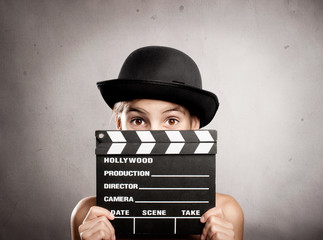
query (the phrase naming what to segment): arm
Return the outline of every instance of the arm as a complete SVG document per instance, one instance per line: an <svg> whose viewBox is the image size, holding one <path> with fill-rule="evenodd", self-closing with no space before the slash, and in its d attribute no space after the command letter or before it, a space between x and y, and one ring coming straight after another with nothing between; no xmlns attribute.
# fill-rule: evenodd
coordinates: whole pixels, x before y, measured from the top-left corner
<svg viewBox="0 0 323 240"><path fill-rule="evenodd" d="M240 206L235 199L230 196L221 194L217 194L216 198L217 206L207 211L201 218L201 222L205 224L201 237L202 240L207 239L234 239L243 240L243 229L244 219L243 212Z"/></svg>
<svg viewBox="0 0 323 240"><path fill-rule="evenodd" d="M112 225L109 220L113 220L114 216L107 210L103 208L95 206L96 202L96 197L90 197L82 200L77 204L72 213L71 218L71 234L72 240L79 240L81 239L86 240L105 239L103 240L115 239L115 234L114 229Z"/></svg>

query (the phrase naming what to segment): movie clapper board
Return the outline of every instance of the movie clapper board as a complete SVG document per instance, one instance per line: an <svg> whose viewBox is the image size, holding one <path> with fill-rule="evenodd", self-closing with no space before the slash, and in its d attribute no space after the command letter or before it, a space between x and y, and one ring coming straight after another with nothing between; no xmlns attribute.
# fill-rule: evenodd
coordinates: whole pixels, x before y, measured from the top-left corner
<svg viewBox="0 0 323 240"><path fill-rule="evenodd" d="M111 221L118 235L161 234L179 235L194 234L201 234L204 225L200 223L200 217L209 209L215 206L215 160L217 135L215 130L181 131L105 131L96 131L97 182L97 205L110 210L115 216L115 220Z"/></svg>

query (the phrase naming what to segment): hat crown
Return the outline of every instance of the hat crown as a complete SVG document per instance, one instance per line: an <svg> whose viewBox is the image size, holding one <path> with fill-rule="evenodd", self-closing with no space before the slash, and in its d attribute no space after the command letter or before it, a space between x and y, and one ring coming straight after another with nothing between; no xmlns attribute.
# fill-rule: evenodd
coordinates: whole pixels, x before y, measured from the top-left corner
<svg viewBox="0 0 323 240"><path fill-rule="evenodd" d="M145 80L163 82L174 84L181 84L197 88L202 89L202 84L200 72L196 64L189 56L182 52L173 48L156 46L151 46L145 47L136 50L129 55L122 66L118 79L141 80Z"/></svg>

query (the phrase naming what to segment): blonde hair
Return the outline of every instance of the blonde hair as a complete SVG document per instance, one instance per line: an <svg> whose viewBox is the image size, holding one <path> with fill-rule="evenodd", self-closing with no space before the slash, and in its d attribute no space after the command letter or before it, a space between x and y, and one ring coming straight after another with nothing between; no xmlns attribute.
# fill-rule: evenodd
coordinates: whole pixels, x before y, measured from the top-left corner
<svg viewBox="0 0 323 240"><path fill-rule="evenodd" d="M112 110L114 115L116 116L114 117L120 118L121 113L123 112L125 108L129 105L129 101L122 101L115 103Z"/></svg>

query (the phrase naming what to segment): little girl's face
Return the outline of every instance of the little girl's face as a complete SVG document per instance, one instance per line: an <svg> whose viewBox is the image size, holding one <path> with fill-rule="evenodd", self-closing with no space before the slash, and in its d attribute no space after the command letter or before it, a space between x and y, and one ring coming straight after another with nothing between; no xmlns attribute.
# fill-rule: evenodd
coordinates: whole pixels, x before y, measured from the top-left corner
<svg viewBox="0 0 323 240"><path fill-rule="evenodd" d="M138 100L134 100L129 102L121 113L117 117L117 128L120 130L195 130L199 129L200 122L198 118L191 115L187 109L179 105L172 103L163 101L147 99L140 99Z"/></svg>

